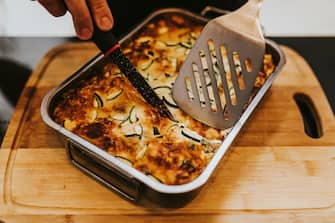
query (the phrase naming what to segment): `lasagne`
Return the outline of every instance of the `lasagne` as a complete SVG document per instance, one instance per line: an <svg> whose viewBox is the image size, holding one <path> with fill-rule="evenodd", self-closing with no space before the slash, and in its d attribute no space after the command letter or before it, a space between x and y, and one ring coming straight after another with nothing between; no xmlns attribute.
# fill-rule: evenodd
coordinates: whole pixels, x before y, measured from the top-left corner
<svg viewBox="0 0 335 223"><path fill-rule="evenodd" d="M211 128L190 117L177 107L171 95L171 90L180 67L193 45L203 26L177 14L168 17L159 16L140 30L132 39L125 42L122 46L123 51L169 108L176 120L172 121L161 116L157 110L149 105L144 100L118 68L105 57L102 65L95 68L89 78L80 81L74 86L63 92L53 111L53 119L59 124L117 158L123 161L144 174L164 184L173 185L178 185L190 182L201 174L221 144L225 137L229 133L229 129L223 130ZM271 55L265 55L263 65L255 84L255 92L259 89L275 68L272 61Z"/></svg>

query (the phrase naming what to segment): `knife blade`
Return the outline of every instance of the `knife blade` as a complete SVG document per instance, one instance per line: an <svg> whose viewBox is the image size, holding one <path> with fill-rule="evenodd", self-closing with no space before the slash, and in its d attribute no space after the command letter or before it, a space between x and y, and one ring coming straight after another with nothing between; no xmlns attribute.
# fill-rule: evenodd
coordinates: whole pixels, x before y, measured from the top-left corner
<svg viewBox="0 0 335 223"><path fill-rule="evenodd" d="M168 118L171 120L175 120L173 116L165 104L147 82L142 75L138 72L136 68L122 52L119 44L117 39L111 31L105 32L94 26L94 31L92 39L98 48L103 52L105 57L109 57L113 63L117 65L121 71L127 78L135 88L150 105L158 109L159 113L164 117Z"/></svg>

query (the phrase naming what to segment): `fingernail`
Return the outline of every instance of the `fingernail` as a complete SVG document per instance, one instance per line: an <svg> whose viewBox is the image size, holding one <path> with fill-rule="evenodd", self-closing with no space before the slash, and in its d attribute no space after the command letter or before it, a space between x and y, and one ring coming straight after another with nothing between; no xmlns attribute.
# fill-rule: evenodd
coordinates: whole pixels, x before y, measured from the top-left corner
<svg viewBox="0 0 335 223"><path fill-rule="evenodd" d="M92 33L91 33L90 29L86 28L81 28L79 31L79 36L81 39L85 39L86 40L90 38Z"/></svg>
<svg viewBox="0 0 335 223"><path fill-rule="evenodd" d="M111 19L107 16L105 16L100 19L100 24L103 28L107 29L111 29L112 27L112 23Z"/></svg>

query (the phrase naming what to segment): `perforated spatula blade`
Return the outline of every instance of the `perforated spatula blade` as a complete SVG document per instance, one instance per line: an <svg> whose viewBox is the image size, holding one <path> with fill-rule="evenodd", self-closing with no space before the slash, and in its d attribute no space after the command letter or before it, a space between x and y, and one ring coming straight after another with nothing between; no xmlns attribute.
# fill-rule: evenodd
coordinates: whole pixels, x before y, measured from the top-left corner
<svg viewBox="0 0 335 223"><path fill-rule="evenodd" d="M172 91L173 97L180 108L194 118L210 126L221 129L225 129L234 125L241 115L245 106L249 99L254 86L255 81L262 64L263 58L265 51L265 43L258 20L259 10L262 0L249 0L246 4L236 11L209 21L201 33L180 70L176 80Z"/></svg>

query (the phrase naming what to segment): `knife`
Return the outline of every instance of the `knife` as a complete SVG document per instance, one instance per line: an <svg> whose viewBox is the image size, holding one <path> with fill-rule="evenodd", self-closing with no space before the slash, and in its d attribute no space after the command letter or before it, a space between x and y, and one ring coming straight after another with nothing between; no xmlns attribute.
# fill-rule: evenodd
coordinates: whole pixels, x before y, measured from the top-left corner
<svg viewBox="0 0 335 223"><path fill-rule="evenodd" d="M143 76L139 73L135 67L129 60L122 52L119 44L117 39L111 31L102 31L94 25L94 31L92 39L96 45L103 53L105 57L109 57L113 63L117 65L121 71L127 78L135 88L150 105L158 109L159 113L164 117L168 118L171 120L175 120L173 116L167 107L164 103L159 97L156 93L146 81Z"/></svg>

